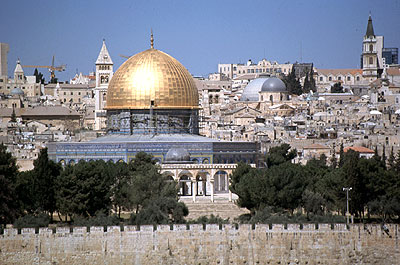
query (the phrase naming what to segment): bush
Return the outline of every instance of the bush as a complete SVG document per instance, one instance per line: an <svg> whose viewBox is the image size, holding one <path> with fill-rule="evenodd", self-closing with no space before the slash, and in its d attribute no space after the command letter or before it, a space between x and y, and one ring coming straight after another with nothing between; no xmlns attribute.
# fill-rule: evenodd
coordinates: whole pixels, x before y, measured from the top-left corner
<svg viewBox="0 0 400 265"><path fill-rule="evenodd" d="M79 216L75 218L74 217L73 225L76 226L112 226L119 225L120 221L118 217L114 215L109 216L103 213L98 213L96 216L92 217L86 218Z"/></svg>
<svg viewBox="0 0 400 265"><path fill-rule="evenodd" d="M51 220L49 215L42 213L41 214L35 215L26 215L17 219L14 223L14 227L19 229L24 228L30 228L47 227L49 224Z"/></svg>
<svg viewBox="0 0 400 265"><path fill-rule="evenodd" d="M345 217L337 215L330 215L332 214L323 215L309 214L308 216L303 214L299 213L292 215L287 212L282 211L278 212L274 211L273 208L267 206L263 210L255 212L255 215L251 217L249 214L242 215L236 220L242 223L249 223L253 224L257 223L266 224L288 224L295 223L293 224L316 223L345 223L346 221Z"/></svg>
<svg viewBox="0 0 400 265"><path fill-rule="evenodd" d="M187 223L194 224L228 224L229 222L229 218L225 219L222 218L218 216L213 216L215 215L211 214L210 217L206 216L202 216L196 219L192 220L191 220Z"/></svg>

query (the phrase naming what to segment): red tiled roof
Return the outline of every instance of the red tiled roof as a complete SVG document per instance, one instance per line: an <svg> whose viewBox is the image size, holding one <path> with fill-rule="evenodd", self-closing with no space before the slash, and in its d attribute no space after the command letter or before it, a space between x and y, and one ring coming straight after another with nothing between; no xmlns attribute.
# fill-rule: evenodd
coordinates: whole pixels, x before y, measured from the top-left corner
<svg viewBox="0 0 400 265"><path fill-rule="evenodd" d="M305 149L330 149L330 148L324 145L318 144L312 144L310 145L302 148Z"/></svg>
<svg viewBox="0 0 400 265"><path fill-rule="evenodd" d="M371 154L375 153L374 151L368 148L360 146L355 146L351 147L348 147L344 148L344 152L348 152L346 151L351 150L361 153L373 153Z"/></svg>
<svg viewBox="0 0 400 265"><path fill-rule="evenodd" d="M362 69L317 69L317 73L320 74L326 75L326 76L330 74L335 75L341 74L343 75L352 74L350 75L362 74Z"/></svg>

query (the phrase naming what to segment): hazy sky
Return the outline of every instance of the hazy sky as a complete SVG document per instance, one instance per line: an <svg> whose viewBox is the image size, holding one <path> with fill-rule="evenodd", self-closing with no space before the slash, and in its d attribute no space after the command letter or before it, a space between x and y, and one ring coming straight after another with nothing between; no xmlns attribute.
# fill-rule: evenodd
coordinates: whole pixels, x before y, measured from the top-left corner
<svg viewBox="0 0 400 265"><path fill-rule="evenodd" d="M150 47L150 29L154 28L155 48L164 51L177 59L194 75L205 75L211 72L217 72L217 63L233 63L244 62L250 59L257 61L263 58L280 62L293 62L298 61L313 62L317 68L359 68L362 38L365 33L369 12L372 14L375 35L384 35L385 47L400 47L400 0L351 0L255 1L248 0L234 1L208 1L170 0L118 1L86 1L2 0L2 6L0 10L0 41L10 44L8 59L9 75L13 72L17 58L21 59L22 64L50 65L52 56L56 55L56 64L67 64L66 72L56 74L62 80L69 80L77 71L86 74L94 69L94 65L104 37L116 70L125 59L118 55L133 55ZM26 74L33 74L33 69L27 68ZM48 81L47 69L40 70L45 73Z"/></svg>

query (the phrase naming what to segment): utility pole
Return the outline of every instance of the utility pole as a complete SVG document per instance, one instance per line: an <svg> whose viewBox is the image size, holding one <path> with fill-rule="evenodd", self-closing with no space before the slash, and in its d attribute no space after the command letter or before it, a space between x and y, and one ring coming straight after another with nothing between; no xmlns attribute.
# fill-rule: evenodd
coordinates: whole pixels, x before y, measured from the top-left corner
<svg viewBox="0 0 400 265"><path fill-rule="evenodd" d="M347 224L349 224L349 191L353 190L352 189L352 187L343 187L343 191L346 191L346 197L347 205L346 216Z"/></svg>

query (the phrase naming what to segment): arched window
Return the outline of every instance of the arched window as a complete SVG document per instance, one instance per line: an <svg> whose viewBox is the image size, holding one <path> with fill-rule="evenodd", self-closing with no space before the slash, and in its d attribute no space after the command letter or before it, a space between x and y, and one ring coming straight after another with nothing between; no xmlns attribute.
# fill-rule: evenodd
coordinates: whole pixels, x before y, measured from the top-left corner
<svg viewBox="0 0 400 265"><path fill-rule="evenodd" d="M270 100L272 103L273 99L273 95L270 95Z"/></svg>
<svg viewBox="0 0 400 265"><path fill-rule="evenodd" d="M373 64L373 58L371 57L369 57L369 64Z"/></svg>
<svg viewBox="0 0 400 265"><path fill-rule="evenodd" d="M371 51L372 53L373 49L373 45L371 43L369 46L369 51Z"/></svg>

